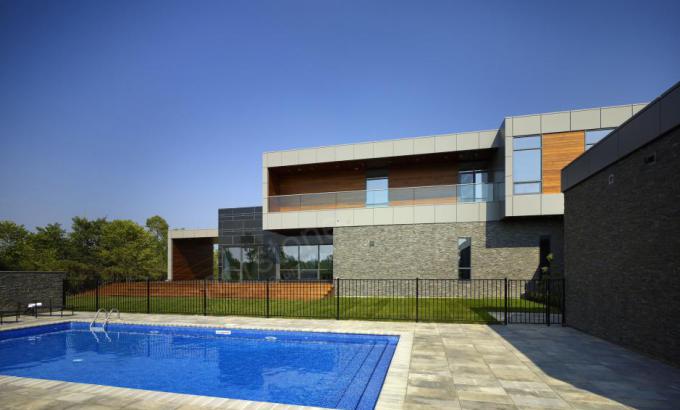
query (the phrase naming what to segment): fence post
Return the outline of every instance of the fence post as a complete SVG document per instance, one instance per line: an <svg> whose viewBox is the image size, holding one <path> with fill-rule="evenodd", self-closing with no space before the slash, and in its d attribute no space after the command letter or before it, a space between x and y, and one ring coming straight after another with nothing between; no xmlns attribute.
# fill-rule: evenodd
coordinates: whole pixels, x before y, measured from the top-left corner
<svg viewBox="0 0 680 410"><path fill-rule="evenodd" d="M508 321L508 282L507 278L508 277L504 278L504 323L507 327Z"/></svg>
<svg viewBox="0 0 680 410"><path fill-rule="evenodd" d="M99 293L100 281L98 277L96 280L96 287L95 310L98 311L99 309Z"/></svg>
<svg viewBox="0 0 680 410"><path fill-rule="evenodd" d="M147 287L146 285L147 306L147 314L151 313L150 312L150 280L151 279L147 278L146 283Z"/></svg>
<svg viewBox="0 0 680 410"><path fill-rule="evenodd" d="M205 278L203 281L203 315L206 316L207 314L207 282Z"/></svg>
<svg viewBox="0 0 680 410"><path fill-rule="evenodd" d="M415 321L418 322L419 320L419 278L417 278L415 279L416 283L415 289L416 291L415 310Z"/></svg>
<svg viewBox="0 0 680 410"><path fill-rule="evenodd" d="M270 316L270 294L269 279L267 279L266 282L266 317L269 318Z"/></svg>
<svg viewBox="0 0 680 410"><path fill-rule="evenodd" d="M336 320L340 320L340 280L338 277L336 280L335 292L336 300Z"/></svg>
<svg viewBox="0 0 680 410"><path fill-rule="evenodd" d="M562 313L562 318L561 325L566 327L566 280L564 277L562 280L561 278L562 288L562 299L561 303Z"/></svg>
<svg viewBox="0 0 680 410"><path fill-rule="evenodd" d="M546 305L545 312L546 322L547 326L550 326L550 279L547 279L546 282L546 297L545 295L546 301Z"/></svg>
<svg viewBox="0 0 680 410"><path fill-rule="evenodd" d="M62 282L62 310L66 305L66 291L67 281L65 278Z"/></svg>

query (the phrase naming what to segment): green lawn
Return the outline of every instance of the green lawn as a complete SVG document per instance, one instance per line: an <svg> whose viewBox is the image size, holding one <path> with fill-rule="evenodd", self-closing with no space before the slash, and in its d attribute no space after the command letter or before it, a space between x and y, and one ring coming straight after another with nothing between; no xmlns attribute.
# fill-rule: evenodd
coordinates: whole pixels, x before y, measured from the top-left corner
<svg viewBox="0 0 680 410"><path fill-rule="evenodd" d="M278 317L335 318L338 313L341 319L387 320L416 320L416 298L341 297L339 301L334 297L328 297L323 299L306 301L298 300L270 300L267 308L267 301L263 299L247 299L209 298L205 300L205 312L209 315L268 316ZM422 321L449 322L468 322L497 323L489 311L504 311L504 300L449 298L419 298L418 303L418 319ZM148 306L151 313L199 314L204 314L204 299L200 297L151 297ZM147 297L103 296L99 298L99 307L107 309L117 307L121 312L140 313L147 313L147 301ZM523 299L508 299L508 310L515 312L545 312L544 304ZM76 310L87 311L96 311L95 298L90 296L69 296L66 303Z"/></svg>

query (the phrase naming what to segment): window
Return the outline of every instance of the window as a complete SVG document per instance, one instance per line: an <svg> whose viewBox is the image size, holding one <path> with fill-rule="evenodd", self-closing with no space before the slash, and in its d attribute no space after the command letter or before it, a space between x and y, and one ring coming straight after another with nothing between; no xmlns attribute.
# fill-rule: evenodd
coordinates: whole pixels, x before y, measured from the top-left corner
<svg viewBox="0 0 680 410"><path fill-rule="evenodd" d="M222 280L235 280L237 281L241 279L240 273L241 265L241 248L236 247L223 248L223 275Z"/></svg>
<svg viewBox="0 0 680 410"><path fill-rule="evenodd" d="M458 273L459 279L467 280L471 278L471 237L458 237Z"/></svg>
<svg viewBox="0 0 680 410"><path fill-rule="evenodd" d="M333 280L333 245L319 245L319 278L322 280Z"/></svg>
<svg viewBox="0 0 680 410"><path fill-rule="evenodd" d="M472 171L461 171L459 174L459 181L458 200L461 202L483 202L491 200L488 188L489 173L485 170L474 170Z"/></svg>
<svg viewBox="0 0 680 410"><path fill-rule="evenodd" d="M333 245L293 245L291 246L281 246L279 253L280 273L281 280L332 280L333 272Z"/></svg>
<svg viewBox="0 0 680 410"><path fill-rule="evenodd" d="M372 207L386 206L389 204L388 195L388 177L379 177L375 178L366 178L366 207Z"/></svg>
<svg viewBox="0 0 680 410"><path fill-rule="evenodd" d="M280 276L282 280L299 280L299 246L282 246L280 249Z"/></svg>
<svg viewBox="0 0 680 410"><path fill-rule="evenodd" d="M304 245L299 247L299 251L300 255L299 259L300 263L300 280L314 280L318 279L318 266L319 262L318 253L318 245Z"/></svg>
<svg viewBox="0 0 680 410"><path fill-rule="evenodd" d="M539 242L539 267L540 275L543 276L544 274L548 275L550 274L551 260L552 259L551 252L551 240L550 236L545 235L540 237Z"/></svg>
<svg viewBox="0 0 680 410"><path fill-rule="evenodd" d="M528 194L541 192L541 137L537 135L531 136L515 137L513 140L513 190L514 194Z"/></svg>
<svg viewBox="0 0 680 410"><path fill-rule="evenodd" d="M242 280L259 280L258 257L258 247L242 247Z"/></svg>
<svg viewBox="0 0 680 410"><path fill-rule="evenodd" d="M585 131L585 149L587 150L591 148L595 144L601 140L614 130L612 129L603 129L599 130L589 130Z"/></svg>

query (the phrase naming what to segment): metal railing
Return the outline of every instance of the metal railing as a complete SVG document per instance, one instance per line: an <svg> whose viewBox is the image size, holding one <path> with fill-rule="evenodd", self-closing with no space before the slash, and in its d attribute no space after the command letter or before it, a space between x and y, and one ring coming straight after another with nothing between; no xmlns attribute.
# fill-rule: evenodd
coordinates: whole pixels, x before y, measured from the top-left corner
<svg viewBox="0 0 680 410"><path fill-rule="evenodd" d="M445 185L365 190L346 191L268 196L268 208L269 212L355 208L390 206L449 204L500 201L504 193L503 182L488 183Z"/></svg>
<svg viewBox="0 0 680 410"><path fill-rule="evenodd" d="M89 289L65 281L64 302L80 311L94 311L116 307L122 312L252 316L271 317L420 321L506 324L510 323L563 324L565 310L564 279L525 280L507 279L335 279L331 281L261 281L223 282L203 280L169 282L135 281L98 283Z"/></svg>

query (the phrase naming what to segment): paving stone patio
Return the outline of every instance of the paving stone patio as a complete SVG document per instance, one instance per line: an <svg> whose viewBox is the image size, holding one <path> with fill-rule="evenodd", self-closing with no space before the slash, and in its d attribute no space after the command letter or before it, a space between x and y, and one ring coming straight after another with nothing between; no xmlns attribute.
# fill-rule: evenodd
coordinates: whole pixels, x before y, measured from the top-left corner
<svg viewBox="0 0 680 410"><path fill-rule="evenodd" d="M680 409L680 370L570 328L534 325L488 326L483 325L276 319L235 317L123 314L122 321L129 322L206 325L235 327L346 332L400 334L401 339L378 403L378 409L614 409L629 408L652 409ZM188 409L192 408L287 409L301 407L91 385L0 376L0 409ZM21 324L4 324L0 330L54 321L61 318L22 318ZM92 313L78 313L73 319L86 320Z"/></svg>

